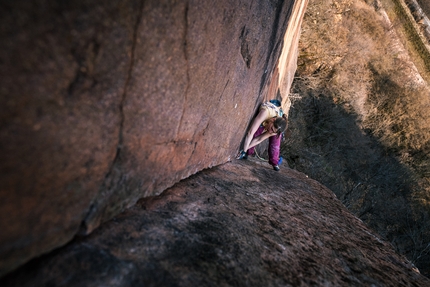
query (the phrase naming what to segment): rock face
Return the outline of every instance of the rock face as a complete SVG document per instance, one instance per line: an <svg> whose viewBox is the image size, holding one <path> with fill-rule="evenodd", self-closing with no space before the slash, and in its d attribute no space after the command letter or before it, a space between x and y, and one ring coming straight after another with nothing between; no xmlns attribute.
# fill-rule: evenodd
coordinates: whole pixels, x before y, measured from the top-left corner
<svg viewBox="0 0 430 287"><path fill-rule="evenodd" d="M291 51L289 61L297 61L294 57L302 14L308 0L288 1L189 1L147 0L106 1L86 0L70 1L38 0L34 1L16 0L0 4L0 188L0 276L32 258L65 244L77 234L88 234L102 222L108 220L143 197L156 195L180 180L203 169L226 162L235 154L248 123L260 102L275 96L285 97L277 88L277 82L290 82L284 76L292 77L294 70L279 74L277 64L283 49L284 36L290 21L294 21L294 37L288 47Z"/></svg>
<svg viewBox="0 0 430 287"><path fill-rule="evenodd" d="M237 286L430 286L430 280L416 272L408 261L395 253L389 244L381 240L357 218L350 214L330 190L299 172L283 167L280 172L275 172L266 162L236 161L205 170L173 186L159 196L143 199L135 206L103 225L88 236L74 241L49 255L35 260L0 280L0 286Z"/></svg>

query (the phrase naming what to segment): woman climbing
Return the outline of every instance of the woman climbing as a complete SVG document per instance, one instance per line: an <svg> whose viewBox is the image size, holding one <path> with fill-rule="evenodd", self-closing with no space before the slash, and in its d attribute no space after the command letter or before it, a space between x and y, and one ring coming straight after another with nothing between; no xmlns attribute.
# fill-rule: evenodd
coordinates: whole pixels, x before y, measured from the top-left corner
<svg viewBox="0 0 430 287"><path fill-rule="evenodd" d="M257 145L269 137L269 147L268 151L269 157L269 163L273 166L274 170L279 171L279 167L278 162L279 160L280 146L282 135L281 135L285 130L287 126L287 119L282 110L280 102L277 100L271 100L270 102L266 102L261 105L259 112L248 131L245 138L243 150L240 151L236 158L239 159L246 159L248 155L254 155L255 151L255 146Z"/></svg>

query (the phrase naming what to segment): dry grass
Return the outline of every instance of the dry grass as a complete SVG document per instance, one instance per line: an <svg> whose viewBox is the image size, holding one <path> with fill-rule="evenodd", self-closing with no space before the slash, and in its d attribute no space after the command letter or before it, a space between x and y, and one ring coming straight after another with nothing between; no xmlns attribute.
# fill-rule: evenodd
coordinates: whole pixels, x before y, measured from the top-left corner
<svg viewBox="0 0 430 287"><path fill-rule="evenodd" d="M409 11L404 4L403 0L390 0L394 3L395 11L398 17L396 18L401 24L403 30L404 30L410 44L412 44L413 48L419 56L423 62L426 70L430 73L430 52L426 47L423 42L424 41L416 31L420 29L416 27L413 21L409 21L408 16Z"/></svg>
<svg viewBox="0 0 430 287"><path fill-rule="evenodd" d="M299 53L299 66L292 92L301 94L302 99L294 104L290 112L290 135L282 147L282 152L290 166L304 172L332 189L350 210L388 240L420 268L423 274L430 275L430 128L430 93L427 85L414 80L416 73L397 45L393 44L391 28L375 10L374 1L347 0L337 1L311 0L304 20Z"/></svg>
<svg viewBox="0 0 430 287"><path fill-rule="evenodd" d="M401 4L405 1L403 0L381 0L393 24L393 28L395 29L400 40L406 49L407 49L410 56L423 77L429 82L430 80L430 53L423 43L423 39L417 34L417 28L409 19L407 13L409 13L407 7ZM428 4L420 7L427 8L430 4ZM423 3L421 0L421 6Z"/></svg>

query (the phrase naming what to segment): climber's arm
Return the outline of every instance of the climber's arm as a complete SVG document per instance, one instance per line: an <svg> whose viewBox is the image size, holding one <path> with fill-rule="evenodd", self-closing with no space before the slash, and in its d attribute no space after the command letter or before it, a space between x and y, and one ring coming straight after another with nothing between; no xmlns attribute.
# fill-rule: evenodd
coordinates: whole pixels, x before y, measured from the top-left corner
<svg viewBox="0 0 430 287"><path fill-rule="evenodd" d="M274 136L277 134L275 133L270 133L266 131L267 132L265 132L257 137L253 138L249 146L249 148L255 147L256 146L266 139L272 136Z"/></svg>
<svg viewBox="0 0 430 287"><path fill-rule="evenodd" d="M253 121L251 126L248 131L245 138L243 151L247 151L250 147L251 149L250 143L252 142L253 136L261 124L267 117L268 113L266 109L261 109L256 117Z"/></svg>

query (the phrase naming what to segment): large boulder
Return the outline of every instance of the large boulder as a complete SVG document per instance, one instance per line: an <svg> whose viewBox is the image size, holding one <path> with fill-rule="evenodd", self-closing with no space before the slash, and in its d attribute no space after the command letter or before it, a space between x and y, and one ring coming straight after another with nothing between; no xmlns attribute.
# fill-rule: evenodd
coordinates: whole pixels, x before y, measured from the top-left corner
<svg viewBox="0 0 430 287"><path fill-rule="evenodd" d="M422 275L403 257L395 253L392 246L383 240L348 211L330 190L299 172L283 167L280 172L275 172L269 164L252 161L234 161L201 172L184 180L170 188L160 195L140 200L138 204L103 225L86 238L79 238L55 252L35 260L0 280L0 285L5 287L48 286L281 286L430 286L430 280Z"/></svg>
<svg viewBox="0 0 430 287"><path fill-rule="evenodd" d="M295 52L301 19L307 0L290 1L192 1L144 0L108 1L85 0L71 1L37 0L33 1L17 0L0 3L0 187L0 276L32 258L65 244L77 234L87 234L141 198L158 194L175 183L203 169L227 162L236 153L247 126L261 101L278 95L286 104L285 84L278 90L279 83L289 83L295 67ZM280 74L278 66L288 26L294 38L288 39L288 63L281 62L289 67L288 73Z"/></svg>

